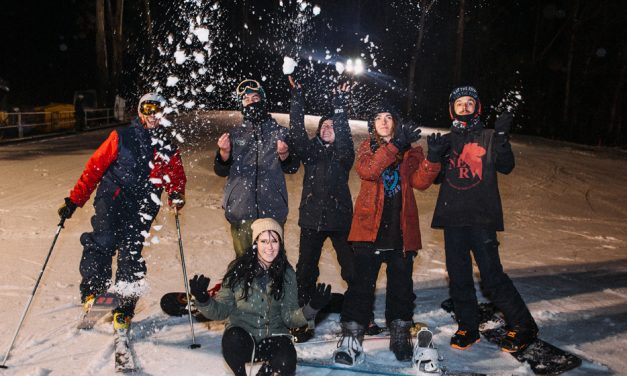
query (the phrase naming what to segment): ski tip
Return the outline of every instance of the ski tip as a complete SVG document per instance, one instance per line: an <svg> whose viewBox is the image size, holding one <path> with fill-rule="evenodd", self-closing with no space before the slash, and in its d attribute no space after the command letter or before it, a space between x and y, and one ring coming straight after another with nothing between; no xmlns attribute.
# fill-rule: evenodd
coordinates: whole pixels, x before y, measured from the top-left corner
<svg viewBox="0 0 627 376"><path fill-rule="evenodd" d="M8 366L4 365L0 365L0 369L8 369Z"/></svg>
<svg viewBox="0 0 627 376"><path fill-rule="evenodd" d="M191 350L192 349L196 349L201 347L201 345L199 344L194 344L196 343L192 344L189 346Z"/></svg>

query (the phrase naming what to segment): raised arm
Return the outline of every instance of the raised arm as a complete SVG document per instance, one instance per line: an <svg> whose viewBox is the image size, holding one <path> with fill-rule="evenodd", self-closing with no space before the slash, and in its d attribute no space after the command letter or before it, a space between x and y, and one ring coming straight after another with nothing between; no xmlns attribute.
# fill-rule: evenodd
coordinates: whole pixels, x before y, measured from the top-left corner
<svg viewBox="0 0 627 376"><path fill-rule="evenodd" d="M335 137L334 145L339 161L343 167L349 170L354 163L355 157L354 145L351 133L348 116L347 103L347 93L350 88L347 83L344 87L338 88L337 92L332 101L333 109L334 113L333 118Z"/></svg>

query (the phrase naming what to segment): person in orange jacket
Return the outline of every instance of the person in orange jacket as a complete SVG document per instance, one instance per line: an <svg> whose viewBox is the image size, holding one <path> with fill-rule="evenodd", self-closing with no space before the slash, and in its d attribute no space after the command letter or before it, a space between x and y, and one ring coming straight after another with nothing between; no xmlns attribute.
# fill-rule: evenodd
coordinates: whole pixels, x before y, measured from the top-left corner
<svg viewBox="0 0 627 376"><path fill-rule="evenodd" d="M410 360L413 352L410 330L412 323L415 295L413 291L412 271L414 255L422 247L418 219L418 210L414 195L413 188L423 190L427 189L438 175L440 170L440 156L430 155L425 159L422 147L410 145L421 137L417 126L402 125L396 112L388 106L379 105L368 122L370 137L359 146L357 157L356 170L361 180L361 186L355 205L351 228L348 239L353 245L355 274L349 283L341 314L342 338L334 355L334 362L351 366L363 360L362 342L366 325L368 325L374 302L376 281L382 263L387 263L386 320L391 332L390 348L400 361Z"/></svg>
<svg viewBox="0 0 627 376"><path fill-rule="evenodd" d="M139 296L143 290L146 268L145 261L141 254L145 236L160 208L161 203L159 197L165 187L170 205L180 209L186 204L184 198L186 178L179 150L171 141L167 131L161 124L163 120L163 110L167 102L160 94L149 93L141 97L138 107L138 117L131 122L130 126L116 128L89 159L84 171L58 211L59 216L63 219L70 219L77 207L83 207L97 187L94 203L95 213L91 220L93 230L82 234L80 240L84 248L79 268L82 278L80 286L81 300L86 311L90 308L97 296L107 291L112 283L112 258L117 250L117 265L115 289L121 300L120 304L114 311L114 329L128 329Z"/></svg>

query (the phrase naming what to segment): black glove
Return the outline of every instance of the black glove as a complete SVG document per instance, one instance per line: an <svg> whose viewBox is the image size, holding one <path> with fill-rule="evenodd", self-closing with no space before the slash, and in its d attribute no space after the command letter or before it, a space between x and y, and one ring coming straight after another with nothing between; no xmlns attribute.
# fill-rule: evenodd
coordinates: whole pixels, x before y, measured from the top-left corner
<svg viewBox="0 0 627 376"><path fill-rule="evenodd" d="M210 279L201 274L200 276L196 275L189 281L190 289L191 294L194 296L199 303L203 303L207 302L210 298L207 290L208 290Z"/></svg>
<svg viewBox="0 0 627 376"><path fill-rule="evenodd" d="M344 109L346 106L348 102L348 98L349 94L347 92L343 92L338 90L338 91L333 97L331 102L334 110L337 109Z"/></svg>
<svg viewBox="0 0 627 376"><path fill-rule="evenodd" d="M513 116L511 112L506 111L499 115L499 116L496 120L494 125L495 129L495 136L504 140L507 141L511 128L513 120Z"/></svg>
<svg viewBox="0 0 627 376"><path fill-rule="evenodd" d="M411 148L411 143L418 141L421 137L420 135L421 131L417 124L407 124L402 126L400 130L395 132L395 134L391 141L401 152L405 151Z"/></svg>
<svg viewBox="0 0 627 376"><path fill-rule="evenodd" d="M315 310L319 310L323 308L330 302L332 297L331 290L331 285L326 285L322 283L317 284L315 292L313 293L310 301L309 302L310 307Z"/></svg>
<svg viewBox="0 0 627 376"><path fill-rule="evenodd" d="M77 207L77 206L74 202L73 203L69 197L65 197L67 198L64 198L64 204L61 205L58 210L58 214L61 219L67 219L71 218Z"/></svg>
<svg viewBox="0 0 627 376"><path fill-rule="evenodd" d="M177 192L172 192L168 197L168 203L170 207L175 207L180 210L184 207L185 203L185 198L184 194Z"/></svg>
<svg viewBox="0 0 627 376"><path fill-rule="evenodd" d="M450 139L443 137L439 132L427 136L428 151L427 158L430 162L437 163L441 161L442 156L444 156L448 150L450 146Z"/></svg>

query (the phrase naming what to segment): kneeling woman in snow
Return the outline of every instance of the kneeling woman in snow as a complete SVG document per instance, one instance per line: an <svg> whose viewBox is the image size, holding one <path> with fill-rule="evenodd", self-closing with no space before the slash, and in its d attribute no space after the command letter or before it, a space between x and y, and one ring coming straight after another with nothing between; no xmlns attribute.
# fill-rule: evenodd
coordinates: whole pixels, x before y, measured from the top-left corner
<svg viewBox="0 0 627 376"><path fill-rule="evenodd" d="M225 360L236 376L246 376L245 363L249 361L263 361L264 363L258 375L270 375L276 372L282 375L291 375L295 374L297 355L288 330L308 325L313 329L316 312L329 302L331 295L330 285L319 284L309 303L300 309L298 302L296 278L295 272L288 261L283 242L283 231L281 225L272 218L256 219L251 226L253 234L253 246L230 264L224 277L222 287L214 298L210 298L207 292L210 280L202 275L195 275L190 282L190 289L196 299L199 311L206 317L212 320L227 320L222 342L222 350Z"/></svg>

